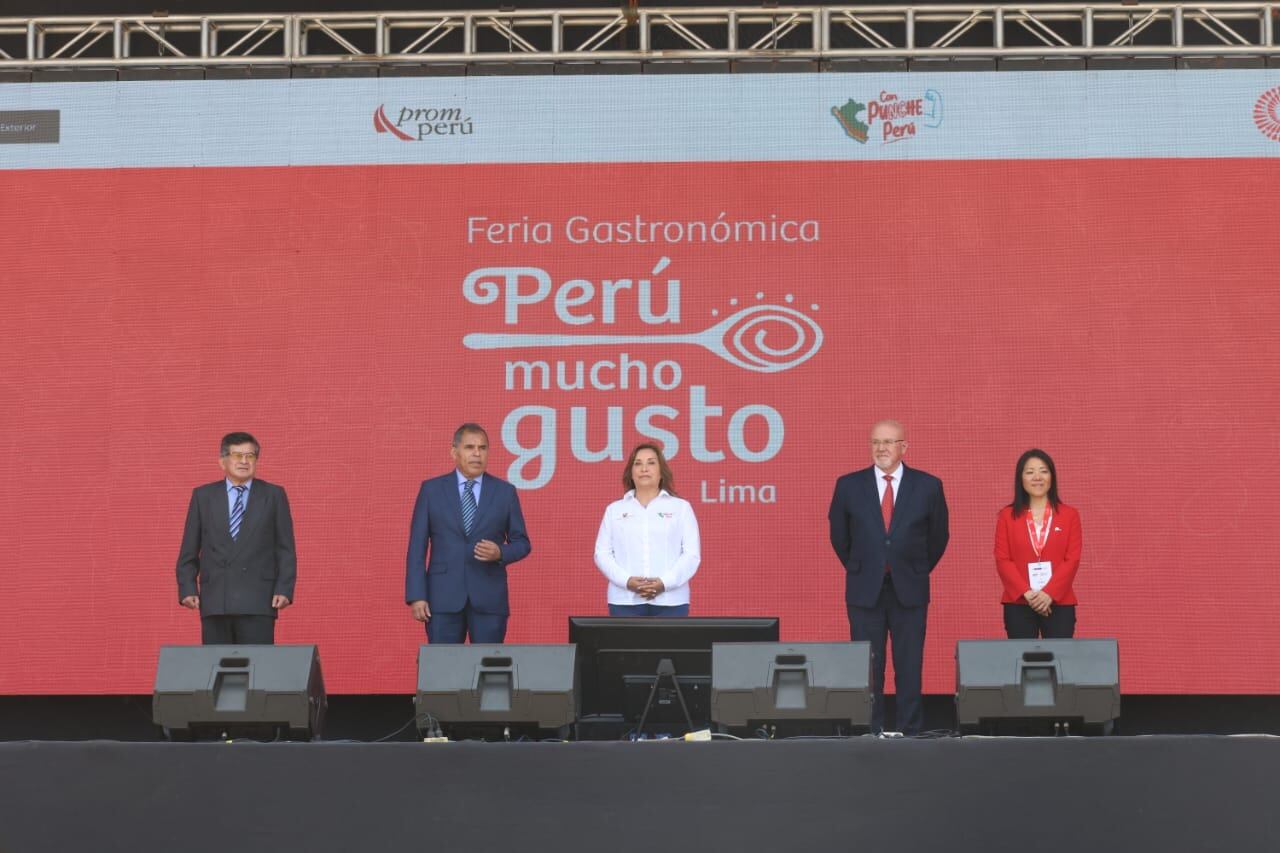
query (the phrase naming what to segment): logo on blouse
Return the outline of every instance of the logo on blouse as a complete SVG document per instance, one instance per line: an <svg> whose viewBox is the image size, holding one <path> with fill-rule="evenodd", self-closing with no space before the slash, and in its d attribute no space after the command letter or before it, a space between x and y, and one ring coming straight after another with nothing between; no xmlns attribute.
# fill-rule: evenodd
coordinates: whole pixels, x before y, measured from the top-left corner
<svg viewBox="0 0 1280 853"><path fill-rule="evenodd" d="M670 519L674 517L674 513L668 512L657 512L658 516L663 519Z"/></svg>

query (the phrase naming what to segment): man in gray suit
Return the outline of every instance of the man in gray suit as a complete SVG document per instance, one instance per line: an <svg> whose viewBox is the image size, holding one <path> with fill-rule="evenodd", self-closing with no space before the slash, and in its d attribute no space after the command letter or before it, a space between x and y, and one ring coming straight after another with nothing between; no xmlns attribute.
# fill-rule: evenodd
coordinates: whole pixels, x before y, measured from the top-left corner
<svg viewBox="0 0 1280 853"><path fill-rule="evenodd" d="M261 447L251 434L235 431L223 437L220 448L220 462L225 478L193 489L176 569L180 605L200 611L203 644L273 644L276 614L293 602L296 576L296 552L289 504L284 488L254 477Z"/></svg>

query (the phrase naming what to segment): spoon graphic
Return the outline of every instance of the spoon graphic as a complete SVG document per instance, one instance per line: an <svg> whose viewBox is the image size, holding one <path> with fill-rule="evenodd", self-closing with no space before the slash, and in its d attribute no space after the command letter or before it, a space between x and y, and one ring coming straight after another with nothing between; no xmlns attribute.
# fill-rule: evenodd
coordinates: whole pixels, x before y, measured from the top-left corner
<svg viewBox="0 0 1280 853"><path fill-rule="evenodd" d="M819 350L823 341L823 330L808 316L794 309L778 305L755 305L743 309L700 332L681 334L633 335L578 335L510 333L471 333L462 338L465 347L476 350L542 347L591 346L625 344L690 344L700 346L738 367L758 372L769 373L784 371L805 362ZM776 330L779 325L790 330L789 345L779 348L770 347L766 341L771 327ZM748 342L747 335L754 329L754 335Z"/></svg>

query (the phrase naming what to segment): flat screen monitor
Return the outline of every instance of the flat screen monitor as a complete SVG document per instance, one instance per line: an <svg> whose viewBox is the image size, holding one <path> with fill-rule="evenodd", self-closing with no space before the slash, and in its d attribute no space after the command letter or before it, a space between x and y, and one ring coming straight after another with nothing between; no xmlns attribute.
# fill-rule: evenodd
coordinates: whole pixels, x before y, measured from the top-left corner
<svg viewBox="0 0 1280 853"><path fill-rule="evenodd" d="M581 716L585 717L613 717L635 725L639 721L648 703L647 723L684 725L686 708L696 727L710 724L711 650L713 643L742 642L778 642L780 620L776 617L573 617L569 618L569 642L577 645ZM671 662L681 694L678 698L670 678L658 679L659 665L665 660ZM647 702L658 682L653 702ZM679 698L684 698L685 708L680 707Z"/></svg>

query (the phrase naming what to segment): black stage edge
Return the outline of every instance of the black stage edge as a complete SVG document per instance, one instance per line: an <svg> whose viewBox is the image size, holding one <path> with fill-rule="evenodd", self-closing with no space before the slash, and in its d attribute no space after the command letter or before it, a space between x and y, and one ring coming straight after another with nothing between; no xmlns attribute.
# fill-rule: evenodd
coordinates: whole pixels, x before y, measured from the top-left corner
<svg viewBox="0 0 1280 853"><path fill-rule="evenodd" d="M157 744L34 742L0 744L0 850L27 853L47 851L394 851L664 851L958 851L975 853L1274 850L1280 847L1280 811L1275 808L1275 773L1280 764L1280 739L1265 737L1157 737L888 740L876 739L718 742L363 744Z"/></svg>
<svg viewBox="0 0 1280 853"><path fill-rule="evenodd" d="M161 731L151 723L151 695L139 696L0 696L0 741L37 740L89 740L154 741L162 739ZM1215 696L1127 695L1122 698L1121 735L1178 734L1280 734L1280 695ZM323 740L389 741L417 741L412 696L388 695L330 695ZM935 731L950 731L955 727L954 699L949 695L925 696L925 727Z"/></svg>

